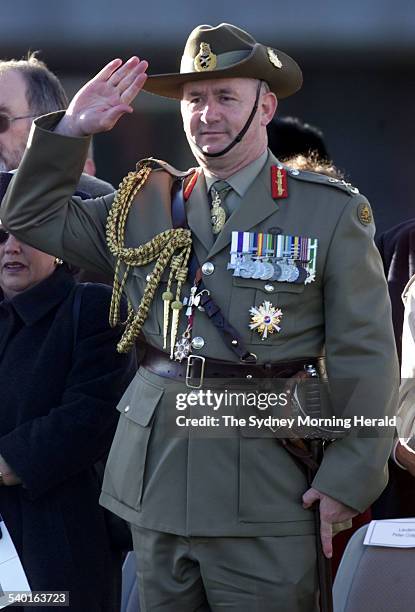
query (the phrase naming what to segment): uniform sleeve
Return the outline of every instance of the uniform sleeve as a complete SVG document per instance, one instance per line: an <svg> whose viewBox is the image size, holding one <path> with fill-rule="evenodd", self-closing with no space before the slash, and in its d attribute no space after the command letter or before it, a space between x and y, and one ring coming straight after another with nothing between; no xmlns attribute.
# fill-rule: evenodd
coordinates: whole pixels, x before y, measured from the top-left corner
<svg viewBox="0 0 415 612"><path fill-rule="evenodd" d="M411 286L405 302L404 321L402 339L402 352L401 383L399 395L399 404L397 430L398 437L408 439L415 435L415 300L413 279L411 279Z"/></svg>
<svg viewBox="0 0 415 612"><path fill-rule="evenodd" d="M17 172L10 184L1 206L0 217L4 226L20 240L38 249L59 257L67 262L92 271L107 274L113 271L113 260L106 244L105 228L108 212L113 200L113 195L87 200L72 196L76 189L85 161L89 144L89 138L72 138L51 132L61 117L61 113L53 113L37 119L32 129L24 156Z"/></svg>
<svg viewBox="0 0 415 612"><path fill-rule="evenodd" d="M89 468L108 451L114 434L119 414L115 407L135 372L135 354L120 354L116 352L116 345L121 335L121 328L110 328L107 315L111 291L105 286L86 286L83 295L76 344L71 368L67 376L66 386L59 405L53 406L47 415L25 422L0 439L0 453L20 478L32 499L40 496L67 479Z"/></svg>
<svg viewBox="0 0 415 612"><path fill-rule="evenodd" d="M390 303L381 260L373 239L375 228L370 219L368 204L361 195L350 198L340 217L329 247L324 274L324 292L327 371L331 395L332 410L337 417L351 418L352 427L342 439L337 439L328 448L313 484L315 488L360 511L364 511L380 494L387 482L387 462L392 445L394 428L363 424L359 419L379 419L396 415L399 372L392 326Z"/></svg>

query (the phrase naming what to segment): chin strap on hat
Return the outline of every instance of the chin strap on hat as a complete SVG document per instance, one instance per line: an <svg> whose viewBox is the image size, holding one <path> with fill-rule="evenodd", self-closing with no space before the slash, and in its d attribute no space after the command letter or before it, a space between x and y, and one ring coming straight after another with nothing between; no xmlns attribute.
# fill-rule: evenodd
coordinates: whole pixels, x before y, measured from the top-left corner
<svg viewBox="0 0 415 612"><path fill-rule="evenodd" d="M196 144L196 146L201 152L206 157L214 158L219 157L229 152L234 146L240 142L248 130L257 111L262 81L259 81L258 83L254 105L250 114L244 126L235 138L226 148L221 151L214 153L208 153L204 152L200 146Z"/></svg>

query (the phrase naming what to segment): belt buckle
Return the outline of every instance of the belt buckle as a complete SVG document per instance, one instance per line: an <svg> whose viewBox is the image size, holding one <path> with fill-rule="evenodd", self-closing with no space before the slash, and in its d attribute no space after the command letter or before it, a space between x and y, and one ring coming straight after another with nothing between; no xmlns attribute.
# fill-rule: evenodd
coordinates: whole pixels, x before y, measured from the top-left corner
<svg viewBox="0 0 415 612"><path fill-rule="evenodd" d="M201 388L204 380L205 361L205 357L198 355L190 354L187 358L186 376L185 378L186 382L186 386L189 388L197 389ZM190 375L190 370L195 360L200 360L201 363L200 368L200 380L198 385L195 385L190 382L193 379Z"/></svg>

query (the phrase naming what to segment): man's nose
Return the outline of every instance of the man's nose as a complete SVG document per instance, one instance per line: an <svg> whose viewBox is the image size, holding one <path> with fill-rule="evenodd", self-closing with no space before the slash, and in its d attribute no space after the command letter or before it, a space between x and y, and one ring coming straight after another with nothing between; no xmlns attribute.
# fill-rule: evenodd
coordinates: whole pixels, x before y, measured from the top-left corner
<svg viewBox="0 0 415 612"><path fill-rule="evenodd" d="M208 102L207 102L202 110L201 115L201 121L205 123L209 123L216 122L220 119L220 110L218 104L213 100Z"/></svg>

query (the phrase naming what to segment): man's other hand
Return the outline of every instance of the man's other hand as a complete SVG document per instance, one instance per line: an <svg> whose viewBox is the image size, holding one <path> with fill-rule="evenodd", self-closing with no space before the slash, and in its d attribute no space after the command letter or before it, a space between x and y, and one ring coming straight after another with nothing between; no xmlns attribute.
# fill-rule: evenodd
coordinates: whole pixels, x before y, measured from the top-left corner
<svg viewBox="0 0 415 612"><path fill-rule="evenodd" d="M332 525L335 523L340 523L351 519L358 514L358 511L313 488L309 488L303 495L303 508L311 508L314 503L319 502L320 516L320 531L322 547L324 554L327 558L331 558L333 553L332 542Z"/></svg>
<svg viewBox="0 0 415 612"><path fill-rule="evenodd" d="M415 477L415 452L405 443L399 441L396 446L395 453L396 460L404 467L408 470L411 475Z"/></svg>
<svg viewBox="0 0 415 612"><path fill-rule="evenodd" d="M55 132L64 135L78 137L86 136L111 130L123 114L134 112L130 104L141 90L147 78L146 71L149 63L133 55L124 65L121 59L112 60L92 79L83 86L73 98L64 116L55 129Z"/></svg>

